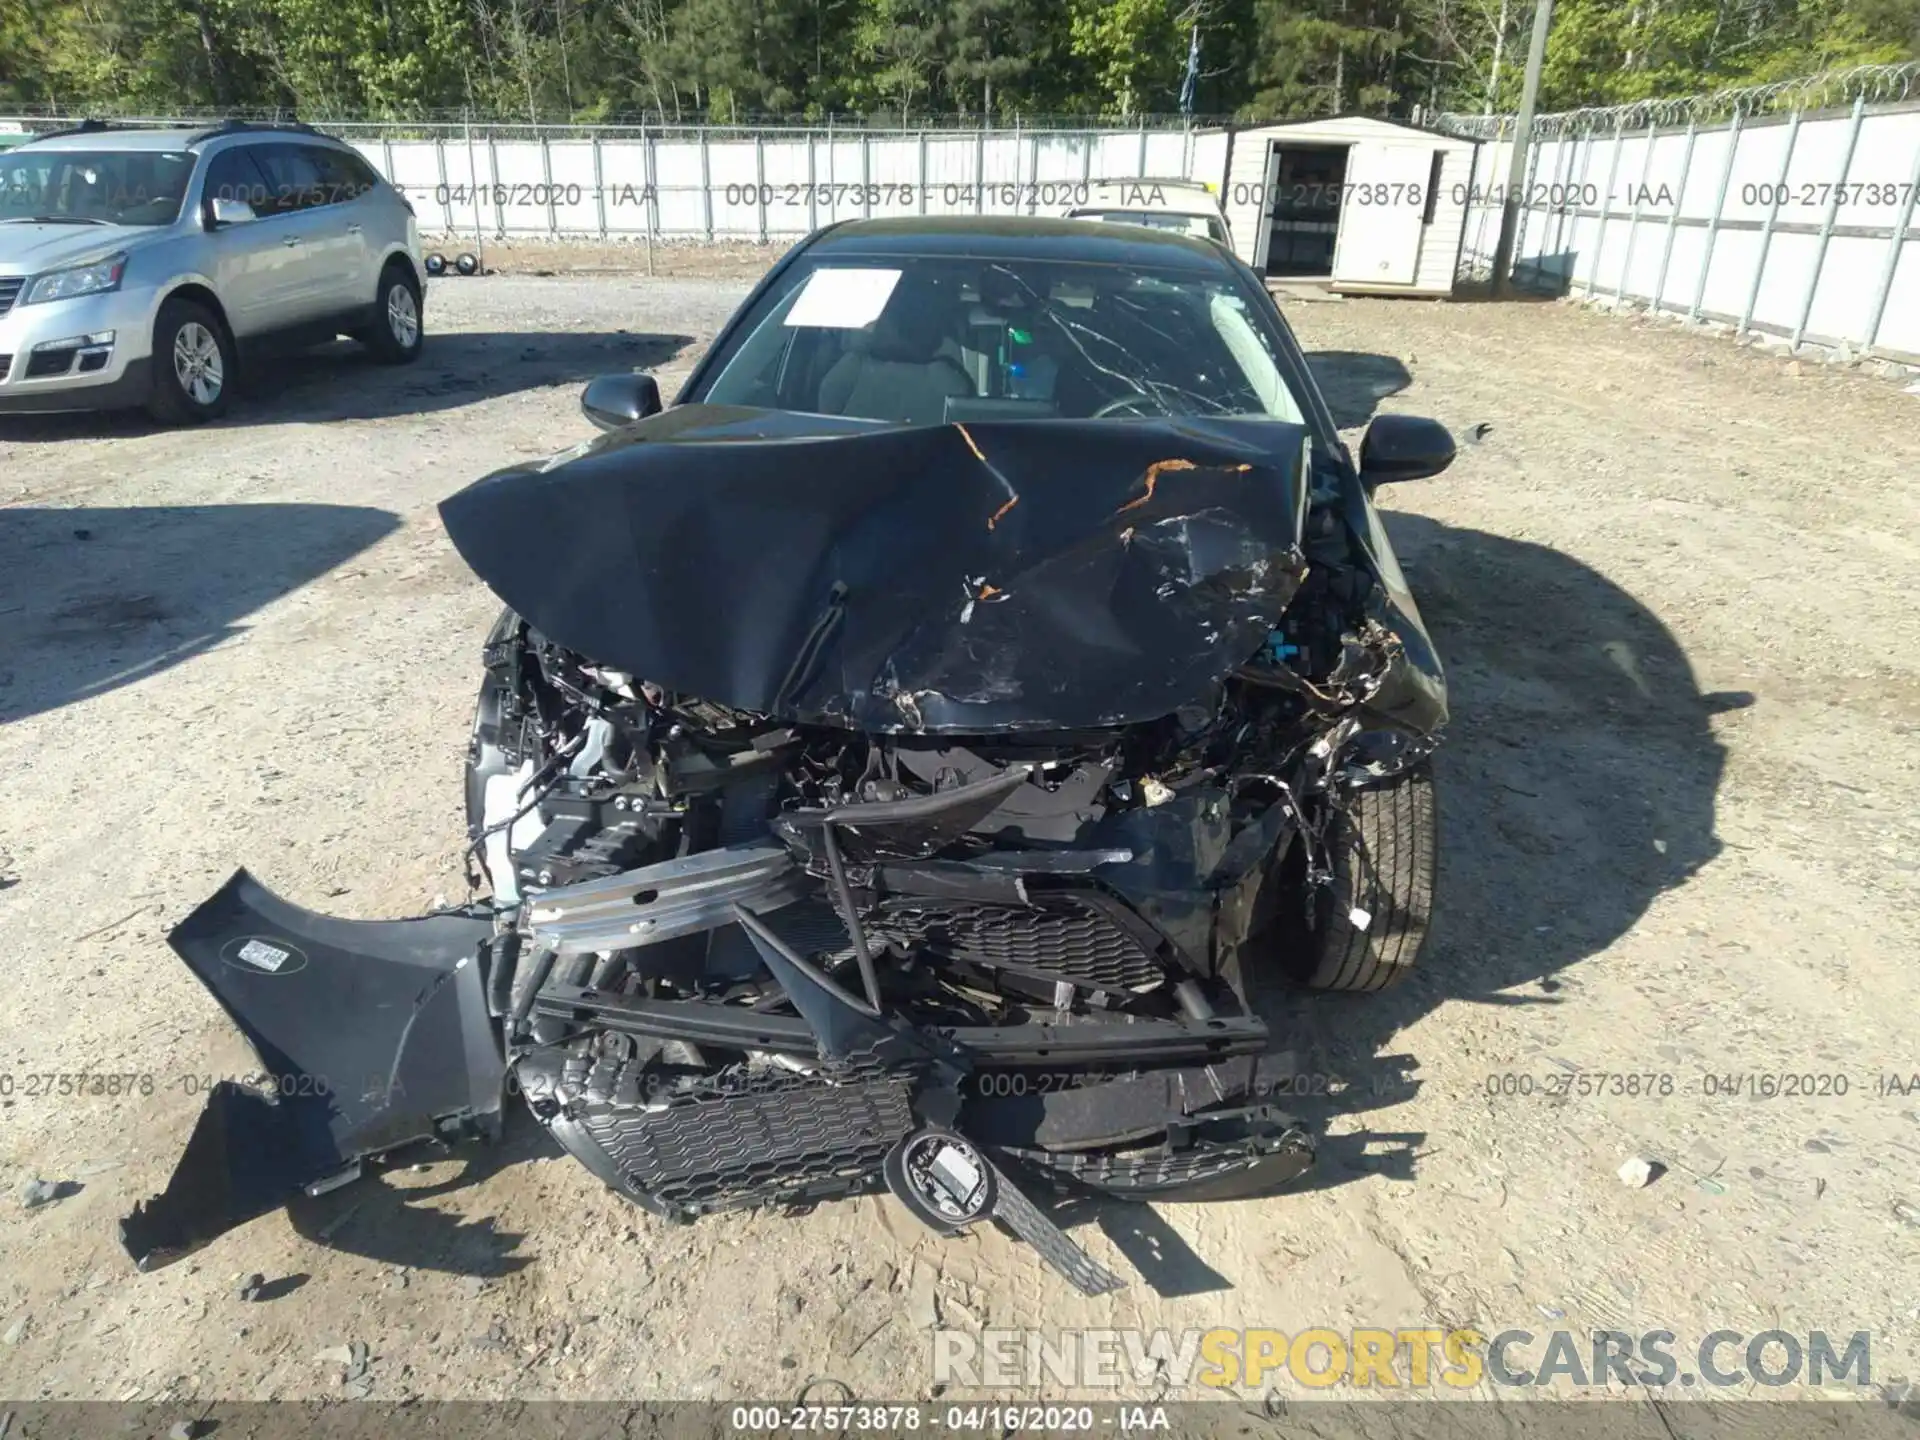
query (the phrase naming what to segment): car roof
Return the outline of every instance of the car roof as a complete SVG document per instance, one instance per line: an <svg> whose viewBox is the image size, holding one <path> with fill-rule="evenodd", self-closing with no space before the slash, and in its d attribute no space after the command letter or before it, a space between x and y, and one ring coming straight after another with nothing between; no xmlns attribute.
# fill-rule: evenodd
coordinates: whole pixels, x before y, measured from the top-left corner
<svg viewBox="0 0 1920 1440"><path fill-rule="evenodd" d="M15 150L30 147L38 150L63 151L136 150L140 151L173 152L188 150L190 139L200 131L186 129L144 130L122 129L99 129L82 132L66 132L43 137L31 137Z"/></svg>
<svg viewBox="0 0 1920 1440"><path fill-rule="evenodd" d="M848 221L818 232L807 249L812 256L928 256L1055 261L1219 272L1230 268L1221 250L1212 243L1169 231L1119 225L1101 225L1055 217L929 216Z"/></svg>
<svg viewBox="0 0 1920 1440"><path fill-rule="evenodd" d="M153 128L113 125L86 125L41 136L29 136L15 151L30 147L43 151L108 151L181 152L218 141L245 140L293 140L337 146L343 144L336 138L302 126L222 122L189 128Z"/></svg>

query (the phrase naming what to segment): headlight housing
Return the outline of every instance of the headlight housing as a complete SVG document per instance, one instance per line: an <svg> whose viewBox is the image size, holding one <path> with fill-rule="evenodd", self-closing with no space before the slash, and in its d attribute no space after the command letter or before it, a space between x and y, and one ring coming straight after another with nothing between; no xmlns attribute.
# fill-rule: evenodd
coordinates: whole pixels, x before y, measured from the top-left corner
<svg viewBox="0 0 1920 1440"><path fill-rule="evenodd" d="M88 264L45 273L35 278L28 286L19 303L29 304L113 291L119 288L127 263L126 253L117 253Z"/></svg>

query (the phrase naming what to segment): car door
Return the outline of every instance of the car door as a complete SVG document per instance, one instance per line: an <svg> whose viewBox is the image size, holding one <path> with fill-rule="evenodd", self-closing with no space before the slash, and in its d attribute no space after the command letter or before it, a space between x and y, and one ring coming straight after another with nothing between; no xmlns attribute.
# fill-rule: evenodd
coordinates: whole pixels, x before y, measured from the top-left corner
<svg viewBox="0 0 1920 1440"><path fill-rule="evenodd" d="M341 251L347 238L337 214L333 214L320 167L312 160L311 147L285 142L275 142L248 147L266 175L270 189L269 202L282 246L293 252L283 283L276 286L277 327L310 323L344 307Z"/></svg>
<svg viewBox="0 0 1920 1440"><path fill-rule="evenodd" d="M363 158L347 149L308 146L330 200L328 229L322 243L338 266L336 281L343 306L364 306L375 299L381 255L382 236L380 179Z"/></svg>
<svg viewBox="0 0 1920 1440"><path fill-rule="evenodd" d="M247 146L231 146L212 155L201 189L202 217L207 236L207 270L236 337L246 338L274 328L275 317L287 309L286 291L297 282L300 243L284 222L277 222L273 188ZM212 215L215 200L239 201L253 209L254 220L217 224Z"/></svg>
<svg viewBox="0 0 1920 1440"><path fill-rule="evenodd" d="M310 217L305 235L316 298L315 314L340 315L356 307L365 307L373 298L373 281L360 282L366 254L365 207L359 200L359 187L341 152L321 145L294 142L284 148L295 152L288 162L303 178L311 175L304 213Z"/></svg>

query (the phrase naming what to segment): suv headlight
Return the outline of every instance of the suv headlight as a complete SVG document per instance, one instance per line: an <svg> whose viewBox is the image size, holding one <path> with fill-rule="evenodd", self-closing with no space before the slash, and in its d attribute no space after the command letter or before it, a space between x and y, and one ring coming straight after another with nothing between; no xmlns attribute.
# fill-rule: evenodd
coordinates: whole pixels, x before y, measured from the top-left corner
<svg viewBox="0 0 1920 1440"><path fill-rule="evenodd" d="M128 261L125 253L118 253L89 264L46 273L34 278L19 303L23 304L43 302L112 291L119 288Z"/></svg>

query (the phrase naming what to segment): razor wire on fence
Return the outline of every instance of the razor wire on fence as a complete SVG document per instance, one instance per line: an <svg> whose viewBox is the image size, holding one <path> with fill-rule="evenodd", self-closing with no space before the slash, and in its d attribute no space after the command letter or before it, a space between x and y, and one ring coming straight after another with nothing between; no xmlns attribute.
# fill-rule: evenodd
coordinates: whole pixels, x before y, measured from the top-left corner
<svg viewBox="0 0 1920 1440"><path fill-rule="evenodd" d="M1655 98L1607 107L1588 107L1536 116L1532 133L1540 138L1624 129L1629 131L1787 112L1804 112L1843 107L1859 99L1869 105L1889 105L1920 97L1920 60L1891 64L1866 65L1773 82L1676 97ZM1503 140L1511 136L1515 116L1444 113L1434 116L1435 127L1466 139Z"/></svg>

